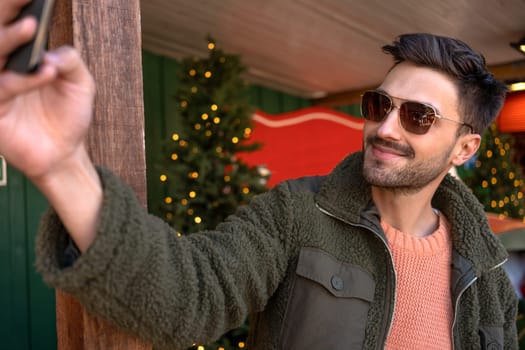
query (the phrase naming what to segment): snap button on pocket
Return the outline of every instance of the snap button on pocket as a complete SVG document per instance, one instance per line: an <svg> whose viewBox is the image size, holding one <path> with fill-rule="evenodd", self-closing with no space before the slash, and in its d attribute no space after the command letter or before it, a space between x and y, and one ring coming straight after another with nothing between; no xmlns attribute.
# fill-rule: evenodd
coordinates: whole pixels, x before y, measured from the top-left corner
<svg viewBox="0 0 525 350"><path fill-rule="evenodd" d="M331 279L331 284L334 289L338 291L339 291L343 290L344 286L344 282L342 278L338 276L334 275Z"/></svg>
<svg viewBox="0 0 525 350"><path fill-rule="evenodd" d="M502 349L500 345L494 342L493 343L489 343L487 347L487 350L500 350Z"/></svg>

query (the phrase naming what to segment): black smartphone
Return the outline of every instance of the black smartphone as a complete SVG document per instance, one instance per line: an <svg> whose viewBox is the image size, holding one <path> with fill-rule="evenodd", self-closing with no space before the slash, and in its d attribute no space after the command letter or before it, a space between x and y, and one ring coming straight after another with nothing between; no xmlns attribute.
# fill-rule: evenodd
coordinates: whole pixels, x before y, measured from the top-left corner
<svg viewBox="0 0 525 350"><path fill-rule="evenodd" d="M48 29L54 4L54 0L33 0L28 5L24 6L15 20L28 16L33 16L39 21L35 35L31 41L15 49L9 56L6 64L5 69L14 71L20 73L30 73L37 70L47 44Z"/></svg>

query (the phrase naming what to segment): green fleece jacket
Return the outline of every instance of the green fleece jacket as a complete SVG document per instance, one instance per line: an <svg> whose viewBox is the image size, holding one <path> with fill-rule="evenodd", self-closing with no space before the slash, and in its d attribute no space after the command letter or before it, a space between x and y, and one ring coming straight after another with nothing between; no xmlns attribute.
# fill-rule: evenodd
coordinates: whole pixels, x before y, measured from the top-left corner
<svg viewBox="0 0 525 350"><path fill-rule="evenodd" d="M105 192L97 239L87 251L70 263L66 252L70 238L56 215L51 209L43 219L37 242L37 267L48 284L72 294L92 313L103 317L161 349L183 349L195 342L204 343L214 340L227 331L240 325L249 314L251 328L248 349L382 349L394 314L396 279L390 252L380 225L377 210L372 204L370 187L362 177L362 154L357 152L343 160L329 176L283 182L268 192L258 196L214 230L179 238L169 226L143 209L130 189L107 170L99 169ZM506 252L489 228L482 206L465 186L448 175L442 182L433 199L433 206L441 211L450 222L453 245L453 267L451 286L455 316L453 329L455 349L518 349L515 321L517 301L509 281L501 266L506 259Z"/></svg>

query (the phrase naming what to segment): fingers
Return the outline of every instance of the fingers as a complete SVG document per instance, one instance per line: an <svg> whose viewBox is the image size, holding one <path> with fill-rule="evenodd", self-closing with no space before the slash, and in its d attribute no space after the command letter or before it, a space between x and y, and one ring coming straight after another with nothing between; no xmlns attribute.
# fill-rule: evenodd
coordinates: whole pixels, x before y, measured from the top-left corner
<svg viewBox="0 0 525 350"><path fill-rule="evenodd" d="M38 71L33 74L20 74L6 71L0 75L0 103L13 99L17 95L23 94L52 82L61 82L55 87L66 86L69 82L69 87L74 85L79 89L85 89L89 92L94 91L95 85L92 76L81 58L77 50L71 47L65 46L53 51L46 52Z"/></svg>
<svg viewBox="0 0 525 350"><path fill-rule="evenodd" d="M36 19L32 17L27 17L10 25L0 29L0 67L3 67L9 54L19 46L29 41L35 34L37 23Z"/></svg>
<svg viewBox="0 0 525 350"><path fill-rule="evenodd" d="M6 72L0 75L0 103L2 103L12 99L20 94L29 92L30 91L46 84L53 80L57 75L57 69L51 65L42 65L36 73L29 75L23 75L12 72Z"/></svg>
<svg viewBox="0 0 525 350"><path fill-rule="evenodd" d="M9 55L12 52L18 47L27 42L35 35L37 24L36 18L32 17L25 17L19 20L13 21L18 15L23 6L31 2L28 0L2 0L0 7L0 70L2 70L6 63Z"/></svg>
<svg viewBox="0 0 525 350"><path fill-rule="evenodd" d="M77 50L69 46L63 46L53 51L47 52L44 57L43 60L44 65L51 65L55 68L60 79L64 80L66 82L75 83L75 85L86 87L90 89L94 89L94 82L92 76Z"/></svg>
<svg viewBox="0 0 525 350"><path fill-rule="evenodd" d="M0 7L0 25L4 25L12 21L19 13L23 6L24 6L31 2L31 0L2 0L2 3Z"/></svg>

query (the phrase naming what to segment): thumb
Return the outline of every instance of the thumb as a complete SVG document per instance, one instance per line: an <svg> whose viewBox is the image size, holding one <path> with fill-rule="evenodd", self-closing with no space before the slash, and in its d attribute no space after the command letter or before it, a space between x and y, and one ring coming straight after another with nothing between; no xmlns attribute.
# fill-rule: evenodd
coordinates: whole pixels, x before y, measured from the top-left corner
<svg viewBox="0 0 525 350"><path fill-rule="evenodd" d="M94 90L95 84L92 76L77 50L70 46L63 46L55 50L47 52L44 56L42 62L43 68L47 65L53 66L56 70L60 79L66 82L73 83L76 85L83 86L91 90Z"/></svg>

